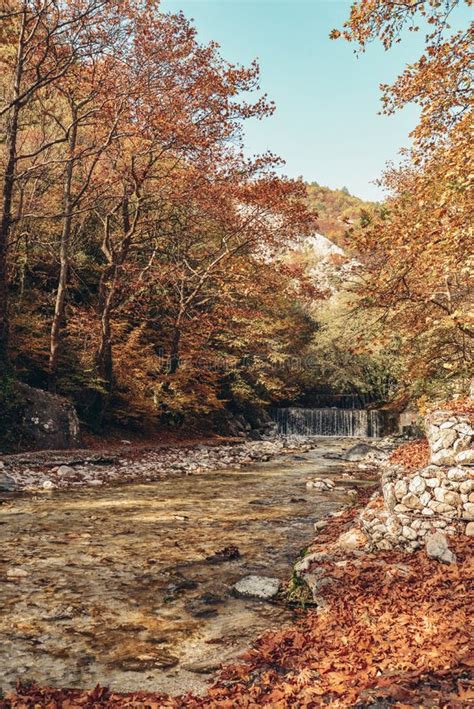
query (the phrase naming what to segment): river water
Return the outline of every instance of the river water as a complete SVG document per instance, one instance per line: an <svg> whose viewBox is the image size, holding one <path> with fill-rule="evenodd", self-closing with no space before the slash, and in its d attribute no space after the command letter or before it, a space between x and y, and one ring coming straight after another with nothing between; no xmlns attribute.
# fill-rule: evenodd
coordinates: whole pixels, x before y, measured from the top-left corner
<svg viewBox="0 0 474 709"><path fill-rule="evenodd" d="M281 604L234 597L230 593L230 586L249 573L288 579L298 552L313 538L313 523L349 503L349 497L343 490L321 493L306 489L307 478L329 476L340 485L350 487L367 482L341 477L348 465L325 457L350 447L352 439L315 439L315 450L299 455L290 455L243 469L168 478L158 483L77 490L20 497L0 506L0 634L0 688L11 688L17 679L32 680L48 686L93 687L98 683L123 692L136 689L171 692L203 691L210 672L222 662L236 657L261 631L291 621L294 611ZM240 558L218 562L207 558L230 545L238 547Z"/></svg>

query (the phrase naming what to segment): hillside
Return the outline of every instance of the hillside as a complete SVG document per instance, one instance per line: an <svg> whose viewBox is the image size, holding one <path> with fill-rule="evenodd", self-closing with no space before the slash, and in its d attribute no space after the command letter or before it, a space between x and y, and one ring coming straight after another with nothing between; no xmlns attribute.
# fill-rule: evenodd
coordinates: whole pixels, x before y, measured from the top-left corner
<svg viewBox="0 0 474 709"><path fill-rule="evenodd" d="M310 207L318 211L318 231L341 247L345 232L350 226L358 221L362 209L370 206L371 202L366 202L355 196L351 195L345 187L341 189L333 189L320 185L316 182L307 183L308 202Z"/></svg>

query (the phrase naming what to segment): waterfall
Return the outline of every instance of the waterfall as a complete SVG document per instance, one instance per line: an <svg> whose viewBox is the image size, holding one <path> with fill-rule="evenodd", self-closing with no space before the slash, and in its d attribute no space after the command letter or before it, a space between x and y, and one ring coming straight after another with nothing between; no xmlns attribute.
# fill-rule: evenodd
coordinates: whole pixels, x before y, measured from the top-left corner
<svg viewBox="0 0 474 709"><path fill-rule="evenodd" d="M380 437L384 430L384 417L383 412L378 410L352 409L324 408L308 409L293 407L275 409L271 412L272 417L277 424L279 433L284 434L298 435L368 437Z"/></svg>

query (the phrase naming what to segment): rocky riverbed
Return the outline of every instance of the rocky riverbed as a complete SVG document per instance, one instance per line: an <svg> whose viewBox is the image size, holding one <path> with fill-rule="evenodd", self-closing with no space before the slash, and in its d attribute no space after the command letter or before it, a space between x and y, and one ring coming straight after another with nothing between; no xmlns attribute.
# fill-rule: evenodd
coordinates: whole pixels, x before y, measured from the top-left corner
<svg viewBox="0 0 474 709"><path fill-rule="evenodd" d="M101 460L80 452L4 458L6 475L23 489L0 506L2 608L0 618L0 687L12 687L17 679L37 680L41 685L91 687L98 683L122 690L203 691L209 673L223 661L236 657L262 630L290 621L294 612L277 598L270 602L238 590L246 577L271 577L270 586L289 578L296 555L313 537L313 525L353 504L354 490L369 483L371 472L338 458L355 443L350 439L313 439L306 441L283 440L147 452L135 458L119 454L113 461L104 453ZM333 480L327 487L307 485L312 481ZM139 480L141 484L117 485L125 480ZM72 468L72 473L60 471L62 465Z"/></svg>
<svg viewBox="0 0 474 709"><path fill-rule="evenodd" d="M190 475L231 467L235 469L257 462L265 462L287 453L296 452L304 453L314 447L314 437L286 436L265 441L227 442L223 444L213 443L173 447L158 447L137 451L125 442L120 448L103 450L98 452L87 450L33 452L0 457L0 492L31 491L80 488L85 486L96 487L103 485L136 482L154 482L170 475Z"/></svg>

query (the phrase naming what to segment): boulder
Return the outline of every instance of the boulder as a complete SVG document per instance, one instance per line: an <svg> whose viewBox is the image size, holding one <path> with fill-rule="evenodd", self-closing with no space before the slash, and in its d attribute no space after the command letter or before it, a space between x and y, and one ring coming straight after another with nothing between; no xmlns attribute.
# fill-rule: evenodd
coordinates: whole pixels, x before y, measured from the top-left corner
<svg viewBox="0 0 474 709"><path fill-rule="evenodd" d="M63 449L77 447L80 442L79 421L73 405L65 398L19 383L17 388L22 400L22 413L21 428L25 439L32 442L36 449Z"/></svg>
<svg viewBox="0 0 474 709"><path fill-rule="evenodd" d="M438 532L427 534L425 540L425 546L427 554L430 558L436 559L444 563L456 563L456 556L449 548L447 539L444 533L438 531Z"/></svg>
<svg viewBox="0 0 474 709"><path fill-rule="evenodd" d="M368 542L366 535L359 529L354 527L346 532L342 533L337 540L336 544L341 548L349 551L364 548Z"/></svg>
<svg viewBox="0 0 474 709"><path fill-rule="evenodd" d="M362 442L356 444L347 450L341 457L342 459L353 462L362 461L370 453L376 450L373 446Z"/></svg>
<svg viewBox="0 0 474 709"><path fill-rule="evenodd" d="M0 492L13 492L17 490L18 486L15 480L0 469Z"/></svg>
<svg viewBox="0 0 474 709"><path fill-rule="evenodd" d="M243 578L235 584L232 587L233 592L239 596L264 600L269 600L273 598L278 594L280 587L280 580L276 578L254 575L250 575Z"/></svg>

